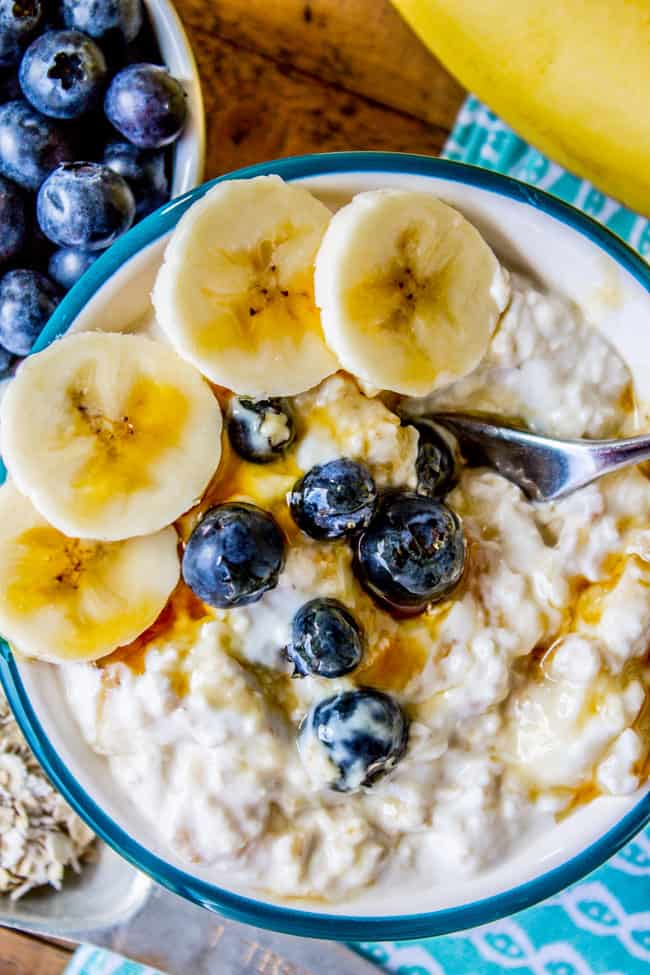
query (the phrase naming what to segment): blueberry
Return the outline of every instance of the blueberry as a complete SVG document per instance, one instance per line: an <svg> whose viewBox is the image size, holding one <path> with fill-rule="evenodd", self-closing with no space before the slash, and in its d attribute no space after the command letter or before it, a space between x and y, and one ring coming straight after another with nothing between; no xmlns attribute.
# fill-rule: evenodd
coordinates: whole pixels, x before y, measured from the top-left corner
<svg viewBox="0 0 650 975"><path fill-rule="evenodd" d="M38 0L0 0L0 67L7 67L17 64L20 60L23 50L31 40L42 21L43 13L42 3Z"/></svg>
<svg viewBox="0 0 650 975"><path fill-rule="evenodd" d="M465 553L465 544L462 524L454 512L439 501L409 493L389 495L382 499L374 518L359 539L356 562L358 571L367 589L382 602L397 609L414 612L421 611L429 603L442 599L457 585L463 573Z"/></svg>
<svg viewBox="0 0 650 975"><path fill-rule="evenodd" d="M62 162L70 161L75 157L72 148L62 129L50 119L44 117L29 104L21 100L15 100L0 106L0 173L26 189L36 191L51 171Z"/></svg>
<svg viewBox="0 0 650 975"><path fill-rule="evenodd" d="M51 31L40 36L27 49L20 65L19 78L24 95L33 106L44 115L61 119L77 118L89 110L99 100L106 74L106 62L103 54L94 41L77 31Z"/></svg>
<svg viewBox="0 0 650 975"><path fill-rule="evenodd" d="M67 27L81 31L97 39L110 39L115 35L127 44L133 41L138 34L142 25L143 16L141 0L63 0L62 5L64 20Z"/></svg>
<svg viewBox="0 0 650 975"><path fill-rule="evenodd" d="M11 182L0 176L0 262L4 263L14 258L20 251L25 244L27 232L25 202L22 190Z"/></svg>
<svg viewBox="0 0 650 975"><path fill-rule="evenodd" d="M62 12L59 0L45 0L44 16L40 28L41 32L64 29L66 25L63 20Z"/></svg>
<svg viewBox="0 0 650 975"><path fill-rule="evenodd" d="M160 206L170 197L169 184L165 169L165 157L163 152L140 149L128 142L114 141L105 146L104 161L106 165L125 179L133 192L136 206L136 220L140 219Z"/></svg>
<svg viewBox="0 0 650 975"><path fill-rule="evenodd" d="M0 346L0 381L9 378L13 373L14 366L16 362L16 357L7 350Z"/></svg>
<svg viewBox="0 0 650 975"><path fill-rule="evenodd" d="M413 424L417 429L419 434L418 450L416 463L417 485L417 493L431 497L444 497L455 483L456 467L452 451L448 443L434 425L426 421L418 421Z"/></svg>
<svg viewBox="0 0 650 975"><path fill-rule="evenodd" d="M115 131L106 118L103 111L102 104L83 116L83 158L87 161L103 161L104 148L108 142L114 139L116 135Z"/></svg>
<svg viewBox="0 0 650 975"><path fill-rule="evenodd" d="M377 495L374 481L369 471L364 466L349 459L341 458L312 468L296 483L289 496L290 509L295 522L303 532L316 539L333 539L349 535L369 524L376 505Z"/></svg>
<svg viewBox="0 0 650 975"><path fill-rule="evenodd" d="M28 243L25 253L29 260L30 267L40 270L44 273L49 276L48 265L53 252L55 248L51 241L43 234L37 222L35 213L33 213L29 222L28 233Z"/></svg>
<svg viewBox="0 0 650 975"><path fill-rule="evenodd" d="M263 464L273 461L283 454L294 439L294 427L291 414L281 399L252 400L245 398L233 398L230 405L227 429L230 441L235 451L246 460Z"/></svg>
<svg viewBox="0 0 650 975"><path fill-rule="evenodd" d="M127 45L124 55L124 62L126 65L143 64L141 63L153 64L164 67L164 63L159 50L155 35L151 29L147 30L145 27L140 33L135 41Z"/></svg>
<svg viewBox="0 0 650 975"><path fill-rule="evenodd" d="M8 352L21 356L27 355L60 300L60 292L57 286L44 275L33 270L19 269L6 273L0 280L0 344Z"/></svg>
<svg viewBox="0 0 650 975"><path fill-rule="evenodd" d="M45 180L39 192L37 202L37 214L40 228L53 242L66 247L73 247L91 251L102 249L110 245L132 225L135 211L135 205L132 193L125 180L106 166L90 162L79 162L61 165Z"/></svg>
<svg viewBox="0 0 650 975"><path fill-rule="evenodd" d="M206 603L219 608L231 608L256 602L267 591L275 587L284 564L284 538L276 522L268 512L246 503L224 503L209 510L193 531L185 549L182 565L183 578L195 594Z"/></svg>
<svg viewBox="0 0 650 975"><path fill-rule="evenodd" d="M48 268L48 275L66 291L73 287L73 286L98 257L97 252L90 252L71 247L57 249L50 257Z"/></svg>
<svg viewBox="0 0 650 975"><path fill-rule="evenodd" d="M292 625L291 641L286 650L287 656L295 668L295 675L304 676L311 674L325 678L340 677L354 670L362 659L364 642L361 630L351 613L337 600L329 598L315 598L301 607L293 618Z"/></svg>
<svg viewBox="0 0 650 975"><path fill-rule="evenodd" d="M115 75L106 94L104 106L108 119L126 139L141 148L159 148L169 144L177 139L185 123L187 110L184 90L179 82L163 68L152 64L145 63L128 66Z"/></svg>
<svg viewBox="0 0 650 975"><path fill-rule="evenodd" d="M14 71L0 72L0 104L18 99L22 99L22 91L19 82L17 73Z"/></svg>
<svg viewBox="0 0 650 975"><path fill-rule="evenodd" d="M319 702L306 716L299 731L299 749L304 763L312 769L323 768L323 763L313 749L323 750L332 767L332 775L325 783L332 789L343 792L355 791L371 785L396 766L405 753L408 741L408 720L399 704L393 697L369 688L343 692Z"/></svg>

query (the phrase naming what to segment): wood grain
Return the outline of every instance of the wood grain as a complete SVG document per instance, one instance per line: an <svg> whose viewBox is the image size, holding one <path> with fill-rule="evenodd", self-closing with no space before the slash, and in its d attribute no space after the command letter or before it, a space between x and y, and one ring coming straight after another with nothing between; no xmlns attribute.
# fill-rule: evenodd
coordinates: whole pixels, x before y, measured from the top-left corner
<svg viewBox="0 0 650 975"><path fill-rule="evenodd" d="M261 2L246 0L176 0L176 4L187 26L193 31L217 35L241 48L263 54L283 65L288 65L314 77L435 125L448 129L463 97L463 90L419 40L387 0L268 0Z"/></svg>
<svg viewBox="0 0 650 975"><path fill-rule="evenodd" d="M0 929L0 975L59 975L63 972L71 957L69 951L63 948L42 942L31 937L6 929Z"/></svg>
<svg viewBox="0 0 650 975"><path fill-rule="evenodd" d="M396 17L386 0L321 0L313 5L312 19L306 24L303 9L295 0L276 0L266 3L241 0L176 0L194 48L202 78L208 125L208 155L206 175L211 176L266 159L310 152L352 149L380 149L438 154L447 135L461 97L460 90L427 54L414 36L404 27L407 40L393 48L386 16ZM447 100L435 122L389 105L406 99L392 94L399 86L400 63L410 66L412 57L419 60L427 77L419 82L422 92L437 71L438 85L447 91ZM368 25L380 24L371 44L364 40L364 53L352 58L354 39L362 36L363 7ZM299 33L307 39L313 27L314 37L310 45L297 39L288 48L286 38ZM410 78L401 85L405 92L414 86ZM325 80L305 70L323 70ZM407 55L403 44L413 45L415 53ZM279 9L286 8L285 20L278 15ZM354 21L349 19L352 6L356 12ZM335 6L344 20L336 20Z"/></svg>

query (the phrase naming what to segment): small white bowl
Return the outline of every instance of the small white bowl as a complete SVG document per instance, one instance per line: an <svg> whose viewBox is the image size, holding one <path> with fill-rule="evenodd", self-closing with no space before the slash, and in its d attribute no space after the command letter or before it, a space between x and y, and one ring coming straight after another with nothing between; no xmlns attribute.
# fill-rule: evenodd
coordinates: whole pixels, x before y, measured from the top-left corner
<svg viewBox="0 0 650 975"><path fill-rule="evenodd" d="M574 882L606 860L650 820L650 789L647 785L632 797L601 797L534 838L505 861L469 880L450 874L427 890L366 891L353 899L329 905L283 900L234 882L228 872L194 868L179 860L125 795L112 784L105 761L86 744L64 697L60 671L51 665L15 658L0 640L0 677L20 726L50 778L91 827L130 862L179 895L238 920L294 934L349 941L398 940L429 936L482 924L525 908ZM650 392L650 267L618 238L572 207L515 180L471 166L437 159L389 153L340 153L281 160L254 166L222 178L247 177L270 173L301 183L327 204L341 204L358 191L390 186L429 190L461 210L479 229L507 265L529 271L540 282L590 310L590 317L629 364L646 416ZM125 327L151 312L150 293L168 236L186 209L213 184L206 184L146 218L99 258L60 304L37 344L37 351L68 329Z"/></svg>
<svg viewBox="0 0 650 975"><path fill-rule="evenodd" d="M159 45L163 61L173 76L181 82L187 95L188 117L183 133L174 146L171 197L176 197L193 188L201 182L204 173L206 144L205 117L199 72L188 38L177 12L170 0L143 0Z"/></svg>

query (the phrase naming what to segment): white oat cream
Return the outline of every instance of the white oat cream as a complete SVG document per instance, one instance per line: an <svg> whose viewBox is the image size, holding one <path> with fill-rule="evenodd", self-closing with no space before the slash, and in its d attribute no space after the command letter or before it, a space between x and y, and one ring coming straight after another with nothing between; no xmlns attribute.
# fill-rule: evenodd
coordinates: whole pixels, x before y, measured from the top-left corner
<svg viewBox="0 0 650 975"><path fill-rule="evenodd" d="M536 431L567 437L617 437L637 428L631 374L617 353L569 302L505 271L469 221L430 194L385 189L360 194L334 215L305 190L267 177L221 183L187 211L172 236L152 294L157 324L150 337L80 333L66 337L22 366L1 404L2 452L13 483L0 492L0 630L19 651L60 665L68 704L88 745L106 760L113 782L189 869L228 877L274 895L336 901L381 884L423 890L447 875L470 876L502 860L533 835L599 794L629 795L647 779L650 732L650 481L639 467L612 475L558 503L534 504L492 470L467 466L422 418L436 409L480 410L515 420ZM30 416L38 415L39 444L23 435Z"/></svg>
<svg viewBox="0 0 650 975"><path fill-rule="evenodd" d="M447 868L467 876L506 856L516 840L597 793L624 794L635 791L645 773L650 589L650 482L638 468L611 476L558 503L535 505L492 470L464 468L447 502L463 519L469 553L464 577L452 596L411 619L398 619L378 606L357 581L346 541L316 542L296 530L286 509L286 495L303 471L340 456L364 462L381 488L415 488L418 435L378 396L367 398L352 377L338 373L292 401L298 436L283 458L261 468L226 453L208 503L244 498L275 512L290 537L287 561L276 588L248 607L210 611L179 591L163 621L134 645L96 664L67 665L63 671L69 702L91 747L107 757L113 779L189 864L213 865L278 894L337 899L399 873L401 883L430 883ZM425 411L435 404L521 417L535 430L573 437L620 436L632 423L629 371L610 345L566 303L516 280L510 305L481 363L472 375L409 407ZM407 752L389 775L359 793L335 792L324 786L313 763L303 765L296 743L298 726L314 702L359 685L395 694L411 720ZM343 678L295 677L284 653L296 609L316 596L338 598L365 629L366 653L357 669Z"/></svg>

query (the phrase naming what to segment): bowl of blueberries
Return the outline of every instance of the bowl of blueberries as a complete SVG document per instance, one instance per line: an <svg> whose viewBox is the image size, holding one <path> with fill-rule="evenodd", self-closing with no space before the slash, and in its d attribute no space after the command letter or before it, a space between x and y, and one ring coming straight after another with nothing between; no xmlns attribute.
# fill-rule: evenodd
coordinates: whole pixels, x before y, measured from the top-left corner
<svg viewBox="0 0 650 975"><path fill-rule="evenodd" d="M58 303L100 255L137 222L170 199L198 185L203 175L205 144L204 117L198 72L183 26L169 0L0 0L0 381L10 378L18 364L31 350Z"/></svg>

